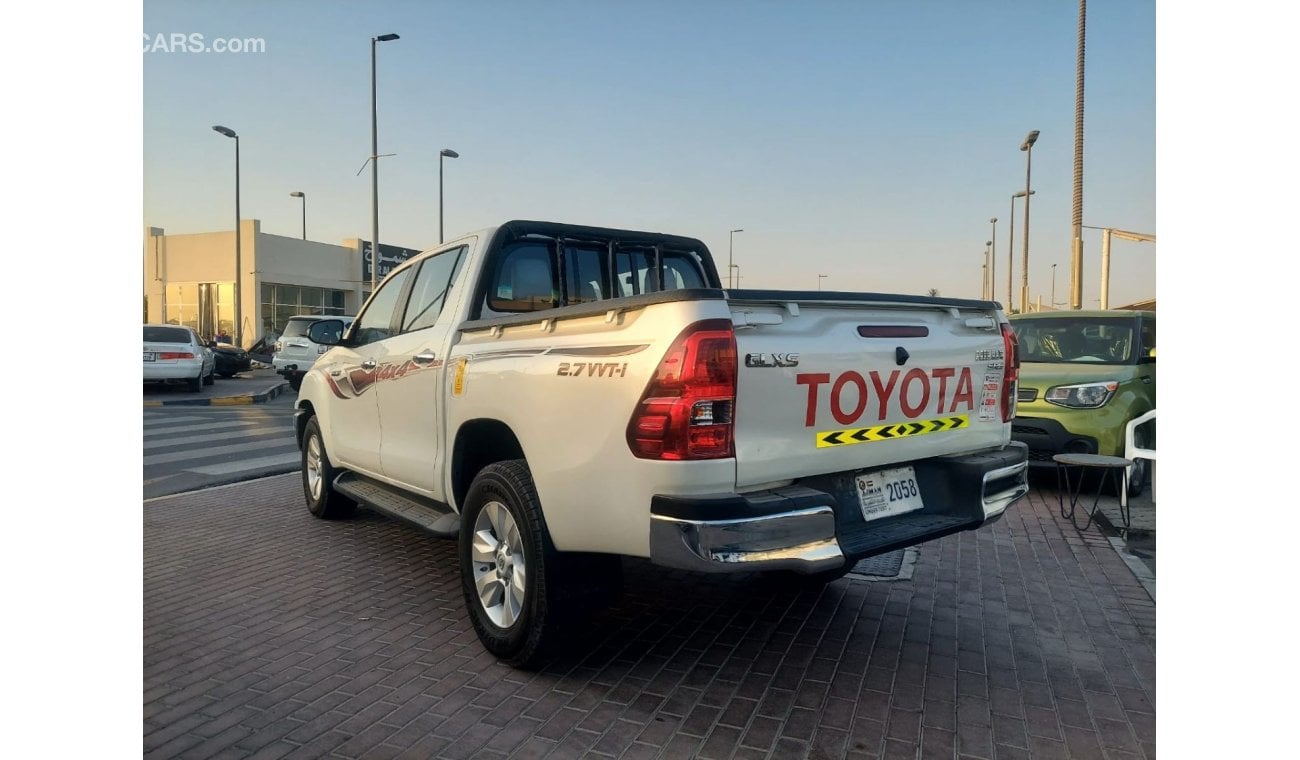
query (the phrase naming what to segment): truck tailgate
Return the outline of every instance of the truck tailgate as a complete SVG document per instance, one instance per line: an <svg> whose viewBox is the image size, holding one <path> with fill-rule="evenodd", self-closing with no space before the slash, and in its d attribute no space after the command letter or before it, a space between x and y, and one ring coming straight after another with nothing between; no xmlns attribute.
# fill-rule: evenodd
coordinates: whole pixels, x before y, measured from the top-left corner
<svg viewBox="0 0 1300 760"><path fill-rule="evenodd" d="M777 294L765 293L763 298L747 298L742 290L729 300L736 335L738 360L735 444L737 487L743 489L811 475L864 469L944 455L973 452L1007 444L1011 427L1001 421L1004 346L999 313L992 304L977 302L932 302L904 297L899 300L798 296L782 303Z"/></svg>

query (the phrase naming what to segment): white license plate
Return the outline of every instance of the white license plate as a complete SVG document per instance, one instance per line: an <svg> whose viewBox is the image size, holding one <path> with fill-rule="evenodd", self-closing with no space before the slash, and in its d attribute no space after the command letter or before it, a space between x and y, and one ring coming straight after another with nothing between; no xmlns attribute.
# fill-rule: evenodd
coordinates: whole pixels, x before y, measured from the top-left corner
<svg viewBox="0 0 1300 760"><path fill-rule="evenodd" d="M143 362L155 362L156 358L155 352L151 352L145 351L143 354Z"/></svg>
<svg viewBox="0 0 1300 760"><path fill-rule="evenodd" d="M907 466L888 469L857 476L856 481L858 496L864 520L870 521L918 510L924 506L913 468Z"/></svg>

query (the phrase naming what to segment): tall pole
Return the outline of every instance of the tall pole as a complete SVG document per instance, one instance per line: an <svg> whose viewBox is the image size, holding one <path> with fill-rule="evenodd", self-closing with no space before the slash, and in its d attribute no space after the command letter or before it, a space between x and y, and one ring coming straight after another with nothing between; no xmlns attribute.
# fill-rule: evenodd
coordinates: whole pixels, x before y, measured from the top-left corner
<svg viewBox="0 0 1300 760"><path fill-rule="evenodd" d="M1053 263L1051 266L1052 274L1052 278L1051 301L1049 305L1054 309L1056 308L1055 295L1055 285L1057 264Z"/></svg>
<svg viewBox="0 0 1300 760"><path fill-rule="evenodd" d="M990 255L989 259L990 263L989 282L990 282L988 300L996 300L996 228L997 218L994 217L989 219L992 226L992 232L990 242Z"/></svg>
<svg viewBox="0 0 1300 760"><path fill-rule="evenodd" d="M242 338L241 285L242 258L240 218L240 163L239 136L232 130L223 126L217 125L212 127L214 131L235 140L235 250L234 313L235 318L234 335L235 345L243 347Z"/></svg>
<svg viewBox="0 0 1300 760"><path fill-rule="evenodd" d="M455 151L450 149L445 148L440 150L439 157L439 244L444 243L443 229L443 158L459 158L459 154Z"/></svg>
<svg viewBox="0 0 1300 760"><path fill-rule="evenodd" d="M1006 309L1008 313L1014 311L1013 284L1014 254L1014 237L1015 227L1014 222L1015 202L1016 198L1020 197L1020 193L1016 193L1011 196L1010 219L1008 226L1008 245L1007 288L1007 298Z"/></svg>
<svg viewBox="0 0 1300 760"><path fill-rule="evenodd" d="M1024 229L1022 247L1022 280L1020 305L1022 314L1028 310L1028 269L1031 177L1032 148L1039 135L1039 130L1033 130L1028 133L1020 149L1026 153L1026 169L1025 198Z"/></svg>
<svg viewBox="0 0 1300 760"><path fill-rule="evenodd" d="M737 287L732 279L733 260L734 240L734 234L738 232L743 232L743 229L732 229L729 234L729 257L728 262L729 288L733 288Z"/></svg>
<svg viewBox="0 0 1300 760"><path fill-rule="evenodd" d="M372 230L370 272L370 288L372 294L377 286L377 272L379 261L378 179L377 113L376 58L376 43L399 39L399 35L390 33L371 38L371 73L372 107L372 152L370 157L372 168Z"/></svg>
<svg viewBox="0 0 1300 760"><path fill-rule="evenodd" d="M306 238L306 228L305 193L298 191L294 191L289 194L292 197L300 198L302 202L302 238L305 242Z"/></svg>
<svg viewBox="0 0 1300 760"><path fill-rule="evenodd" d="M1101 280L1100 307L1103 311L1108 309L1108 297L1109 275L1111 250L1112 230L1108 228L1103 231L1103 238L1101 272Z"/></svg>
<svg viewBox="0 0 1300 760"><path fill-rule="evenodd" d="M984 262L983 267L984 271L982 293L981 298L984 300L991 300L993 288L993 275L991 263L991 256L990 252L991 242L986 241L986 247L984 250Z"/></svg>
<svg viewBox="0 0 1300 760"><path fill-rule="evenodd" d="M1079 8L1077 42L1076 87L1074 138L1073 185L1071 259L1071 287L1070 308L1077 310L1082 308L1082 213L1083 193L1082 189L1083 169L1084 109L1084 78L1086 11L1086 0L1079 0ZM1104 293L1102 308L1106 308Z"/></svg>
<svg viewBox="0 0 1300 760"><path fill-rule="evenodd" d="M825 274L818 274L818 291L822 291L822 280L829 276Z"/></svg>
<svg viewBox="0 0 1300 760"><path fill-rule="evenodd" d="M371 46L372 124L372 151L371 155L372 177L372 234L370 250L370 293L374 293L377 286L377 270L379 259L378 182L377 113L376 54L377 38L372 37Z"/></svg>

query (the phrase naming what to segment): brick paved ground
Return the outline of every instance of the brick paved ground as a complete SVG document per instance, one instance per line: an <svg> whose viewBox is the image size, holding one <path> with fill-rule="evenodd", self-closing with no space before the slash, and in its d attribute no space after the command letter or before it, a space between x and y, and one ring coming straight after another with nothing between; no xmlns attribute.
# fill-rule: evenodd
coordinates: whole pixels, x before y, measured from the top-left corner
<svg viewBox="0 0 1300 760"><path fill-rule="evenodd" d="M1099 531L1081 534L1055 516L1055 494L1036 491L993 528L922 545L912 579L882 583L843 579L818 592L800 592L745 578L718 578L666 572L628 559L625 597L541 672L525 673L499 665L481 649L462 609L453 543L432 539L371 512L338 524L309 517L295 475L147 503L144 507L144 754L148 757L437 757L968 758L1155 758L1155 606Z"/></svg>

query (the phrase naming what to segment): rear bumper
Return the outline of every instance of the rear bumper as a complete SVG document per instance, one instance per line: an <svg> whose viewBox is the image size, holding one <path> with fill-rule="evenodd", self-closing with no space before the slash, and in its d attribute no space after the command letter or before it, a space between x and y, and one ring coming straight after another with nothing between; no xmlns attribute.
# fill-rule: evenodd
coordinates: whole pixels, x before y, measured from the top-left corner
<svg viewBox="0 0 1300 760"><path fill-rule="evenodd" d="M1102 454L1114 454L1114 451L1102 451L1097 438L1091 436L1073 433L1057 420L1041 417L1017 416L1012 423L1012 439L1026 444L1029 451L1029 462L1031 466L1053 465L1053 456L1061 453Z"/></svg>
<svg viewBox="0 0 1300 760"><path fill-rule="evenodd" d="M926 507L916 512L865 522L855 494L855 473L839 473L807 479L787 487L760 492L679 497L658 495L651 500L650 560L663 566L710 573L747 572L783 569L807 574L832 569L857 560L938 538L962 530L973 530L997 520L1009 506L1027 493L1027 454L1024 445L1013 443L1002 449L982 454L938 458L912 462Z"/></svg>
<svg viewBox="0 0 1300 760"><path fill-rule="evenodd" d="M143 381L148 382L157 382L171 380L190 380L199 376L200 370L203 363L202 359L182 359L163 362L143 362Z"/></svg>

